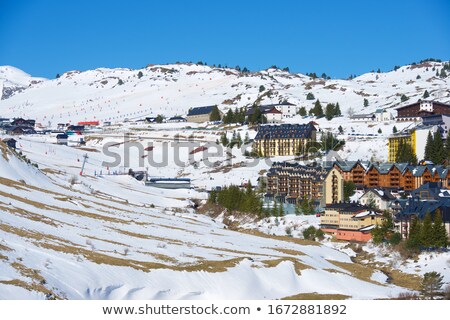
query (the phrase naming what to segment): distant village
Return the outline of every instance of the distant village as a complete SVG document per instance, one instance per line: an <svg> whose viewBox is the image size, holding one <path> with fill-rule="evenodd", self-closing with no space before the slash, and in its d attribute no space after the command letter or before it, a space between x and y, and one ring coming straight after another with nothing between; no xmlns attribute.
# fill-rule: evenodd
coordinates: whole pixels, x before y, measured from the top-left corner
<svg viewBox="0 0 450 320"><path fill-rule="evenodd" d="M126 121L152 124L165 122L170 123L182 122L220 124L228 117L239 117L241 124L250 124L258 131L252 141L253 157L267 157L294 156L297 161L274 162L268 172L259 177L260 185L264 190L264 201L303 208L302 203L308 203L309 213L316 215L323 231L334 236L338 240L365 242L373 238L374 231L388 221L392 221L392 232L405 239L411 238L417 221L424 221L428 216L444 226L447 237L450 233L450 182L449 151L450 105L436 101L420 100L414 103L396 108L396 117L388 109L377 109L375 113L352 115L349 120L353 122L373 123L380 122L413 122L405 129L389 135L387 150L379 150L388 154L388 163L373 163L366 161L347 161L339 159L316 161L337 147L340 143L333 134L325 132L314 121L304 124L283 123L299 113L298 107L286 101L278 104L256 106L252 108L224 114L215 106L194 107L184 116L178 115L168 118L159 115ZM68 145L71 140L77 145L84 145L83 134L105 130L113 125L109 122L101 123L95 120L72 123L60 123L54 128L46 128L31 119L10 119L0 118L0 130L8 137L2 140L10 147L16 149L17 136L35 134L54 134L56 144ZM146 182L150 185L165 188L190 188L189 178L179 179L164 178ZM439 152L443 154L440 158L435 155ZM325 146L331 138L331 146Z"/></svg>

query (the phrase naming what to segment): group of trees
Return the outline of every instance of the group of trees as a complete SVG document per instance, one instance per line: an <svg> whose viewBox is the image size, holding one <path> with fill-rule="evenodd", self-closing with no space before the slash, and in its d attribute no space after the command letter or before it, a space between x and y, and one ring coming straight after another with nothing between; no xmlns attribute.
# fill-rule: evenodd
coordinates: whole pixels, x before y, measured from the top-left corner
<svg viewBox="0 0 450 320"><path fill-rule="evenodd" d="M298 215L302 214L307 215L311 215L315 213L314 204L314 200L312 199L307 199L305 196L295 207L295 214Z"/></svg>
<svg viewBox="0 0 450 320"><path fill-rule="evenodd" d="M315 79L319 78L319 76L314 72L310 73L306 73L306 76L311 77L309 78ZM322 73L320 77L320 78L327 80L329 80L332 78L329 76L325 74L327 73Z"/></svg>
<svg viewBox="0 0 450 320"><path fill-rule="evenodd" d="M444 225L441 213L438 208L435 213L433 219L430 213L426 213L423 221L420 221L417 217L412 219L409 231L409 236L406 242L407 248L415 250L418 250L422 247L446 247L448 244L448 237L447 232Z"/></svg>
<svg viewBox="0 0 450 320"><path fill-rule="evenodd" d="M222 120L224 124L239 123L244 123L245 121L245 109L241 107L240 109L236 108L234 111L230 108L223 118Z"/></svg>
<svg viewBox="0 0 450 320"><path fill-rule="evenodd" d="M383 214L384 219L382 224L380 226L376 226L372 231L372 239L374 244L379 244L386 241L393 245L397 245L401 240L401 234L397 232L395 233L392 232L394 226L392 218L389 212L385 211Z"/></svg>
<svg viewBox="0 0 450 320"><path fill-rule="evenodd" d="M219 191L214 190L210 192L208 201L213 204L219 205L231 212L235 211L243 213L248 213L255 214L260 217L263 217L263 207L262 202L258 194L254 191L252 186L250 182L249 182L246 188L242 189L235 185L225 186Z"/></svg>
<svg viewBox="0 0 450 320"><path fill-rule="evenodd" d="M326 105L325 112L325 116L327 120L331 120L332 119L336 116L341 116L341 113L339 103L333 104L335 103L329 103Z"/></svg>
<svg viewBox="0 0 450 320"><path fill-rule="evenodd" d="M445 146L439 131L436 131L433 136L429 131L428 135L425 148L425 156L424 154L425 160L431 161L436 164L441 164L446 160L448 155L447 150L450 149L450 138L448 137L446 141Z"/></svg>
<svg viewBox="0 0 450 320"><path fill-rule="evenodd" d="M400 140L397 153L396 155L396 159L395 159L397 163L408 163L410 164L417 165L417 157L415 153L410 144L402 140Z"/></svg>
<svg viewBox="0 0 450 320"><path fill-rule="evenodd" d="M236 145L239 149L241 147L243 143L248 144L250 141L248 131L246 134L244 139L243 141L240 132L233 131L233 134L231 140L228 139L226 134L222 134L221 138L220 138L220 142L223 146L232 148ZM216 143L219 143L219 141L216 141Z"/></svg>

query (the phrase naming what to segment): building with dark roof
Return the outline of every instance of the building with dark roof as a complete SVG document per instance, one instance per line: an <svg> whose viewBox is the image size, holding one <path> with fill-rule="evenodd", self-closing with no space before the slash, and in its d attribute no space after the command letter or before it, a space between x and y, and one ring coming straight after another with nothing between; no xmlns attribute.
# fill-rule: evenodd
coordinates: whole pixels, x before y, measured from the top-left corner
<svg viewBox="0 0 450 320"><path fill-rule="evenodd" d="M396 108L397 112L397 121L420 121L422 117L430 116L435 114L446 115L450 115L450 105L441 102L428 100L419 100L419 101L403 106Z"/></svg>
<svg viewBox="0 0 450 320"><path fill-rule="evenodd" d="M186 118L179 116L176 116L169 118L165 121L171 123L181 122L185 122L187 121Z"/></svg>
<svg viewBox="0 0 450 320"><path fill-rule="evenodd" d="M257 134L254 140L253 150L262 156L266 157L277 156L302 155L307 153L308 144L316 141L316 129L311 122L307 124L292 124L270 125L265 125L259 126Z"/></svg>
<svg viewBox="0 0 450 320"><path fill-rule="evenodd" d="M448 235L450 236L450 198L446 197L442 197L435 200L427 200L421 199L417 197L413 197L406 200L406 202L403 206L401 210L395 216L395 221L403 238L407 238L409 235L409 230L412 220L415 219L423 220L426 214L430 213L433 219L437 212L438 213L441 214Z"/></svg>
<svg viewBox="0 0 450 320"><path fill-rule="evenodd" d="M217 108L217 106L213 105L212 106L208 106L191 108L188 113L187 116L187 120L188 122L201 123L210 121L210 116L214 108ZM222 119L223 115L222 112L219 110Z"/></svg>
<svg viewBox="0 0 450 320"><path fill-rule="evenodd" d="M16 149L16 146L17 140L16 140L12 138L6 138L1 141L6 144L9 148Z"/></svg>

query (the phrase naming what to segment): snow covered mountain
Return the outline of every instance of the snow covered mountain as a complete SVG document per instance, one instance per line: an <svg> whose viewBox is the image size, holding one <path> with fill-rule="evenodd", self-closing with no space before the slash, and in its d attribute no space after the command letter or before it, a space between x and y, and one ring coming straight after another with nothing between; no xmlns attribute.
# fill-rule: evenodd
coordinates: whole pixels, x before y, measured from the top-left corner
<svg viewBox="0 0 450 320"><path fill-rule="evenodd" d="M9 117L17 116L33 118L45 125L63 122L95 119L114 122L151 115L162 114L168 116L185 115L190 107L217 104L223 111L229 108L250 106L254 103L276 103L286 100L299 106L305 106L307 110L311 108L317 98L323 103L338 102L344 115L351 109L357 113L373 112L377 108L392 108L401 104L401 96L406 95L410 100L403 104L421 99L426 89L432 99L438 99L444 102L450 102L450 77L442 78L435 74L443 68L443 63L435 62L425 62L418 64L404 66L387 73L367 73L350 80L327 80L319 78L314 79L301 74L293 74L277 69L270 69L253 73L241 73L234 69L219 68L192 64L151 65L139 70L102 68L83 72L75 71L66 72L57 79L47 80L42 79L36 80L18 70L11 67L0 67L0 76L3 80L4 95L0 103L0 116ZM313 93L315 100L306 99L308 93ZM369 105L363 108L364 99L368 99Z"/></svg>

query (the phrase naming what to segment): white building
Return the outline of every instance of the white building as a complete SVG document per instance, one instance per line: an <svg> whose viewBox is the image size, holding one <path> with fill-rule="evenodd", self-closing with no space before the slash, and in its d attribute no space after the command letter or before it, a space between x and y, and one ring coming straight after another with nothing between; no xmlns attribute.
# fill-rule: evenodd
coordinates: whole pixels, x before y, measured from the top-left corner
<svg viewBox="0 0 450 320"><path fill-rule="evenodd" d="M435 126L432 126L419 125L415 127L415 131L413 137L413 139L415 139L416 150L416 154L417 158L419 161L424 159L425 157L425 148L428 136L429 131L432 135L438 130L438 126L434 125Z"/></svg>
<svg viewBox="0 0 450 320"><path fill-rule="evenodd" d="M359 199L360 204L370 206L382 210L389 210L392 204L396 199L388 190L376 189L370 189L364 193Z"/></svg>
<svg viewBox="0 0 450 320"><path fill-rule="evenodd" d="M377 122L386 122L394 120L394 118L392 114L387 110L381 109L377 109L375 112L375 118Z"/></svg>

